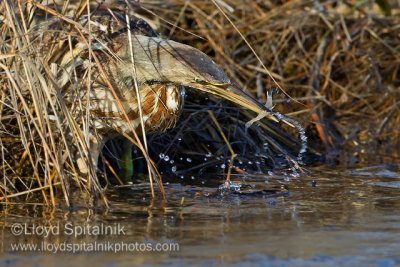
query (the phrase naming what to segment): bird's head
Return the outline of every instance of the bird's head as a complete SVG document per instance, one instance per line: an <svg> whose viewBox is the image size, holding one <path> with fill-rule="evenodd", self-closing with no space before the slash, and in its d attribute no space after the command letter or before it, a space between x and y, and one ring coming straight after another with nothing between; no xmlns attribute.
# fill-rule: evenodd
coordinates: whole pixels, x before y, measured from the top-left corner
<svg viewBox="0 0 400 267"><path fill-rule="evenodd" d="M221 68L206 55L193 47L169 40L164 40L159 38L136 35L132 38L133 53L134 57L134 65L136 69L138 83L155 82L170 83L195 89L221 97L257 113L266 112L266 117L271 119L277 121L269 109L231 82L229 78ZM128 49L126 48L124 58L128 60L132 58ZM124 76L132 74L131 68L125 68L126 72Z"/></svg>

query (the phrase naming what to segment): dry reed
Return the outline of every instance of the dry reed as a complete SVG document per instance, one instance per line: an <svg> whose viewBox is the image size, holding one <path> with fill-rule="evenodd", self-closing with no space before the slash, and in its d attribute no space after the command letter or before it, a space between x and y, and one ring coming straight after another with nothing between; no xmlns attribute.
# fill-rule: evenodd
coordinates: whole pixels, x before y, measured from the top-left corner
<svg viewBox="0 0 400 267"><path fill-rule="evenodd" d="M283 94L273 94L277 110L289 112L306 126L308 135L312 140L311 145L325 154L335 151L346 151L357 154L391 154L394 160L399 157L400 145L400 132L398 126L400 122L399 102L400 92L399 64L400 56L400 22L398 2L382 1L310 1L237 1L232 0L216 1L212 4L205 1L179 1L169 0L160 8L156 5L145 5L160 16L165 35L190 44L213 56L238 84L265 103L269 89L277 86L273 78L294 101L287 105L288 97ZM225 14L214 5L218 4ZM181 30L190 29L191 34ZM226 15L230 18L232 24L227 20ZM256 51L258 58L251 51ZM246 38L247 44L240 34Z"/></svg>
<svg viewBox="0 0 400 267"><path fill-rule="evenodd" d="M214 58L237 84L264 102L269 101L268 92L273 91L274 110L291 114L305 125L312 142L311 152L315 154L344 150L356 153L381 149L385 154L399 152L400 96L400 41L400 18L396 16L385 16L378 11L370 12L368 6L360 6L350 1L326 1L322 2L292 1L281 3L277 1L169 1L143 1L141 12L156 19L152 25L161 25L159 30L165 36L196 47ZM34 196L36 201L55 206L60 195L69 206L71 188L76 188L107 204L105 189L89 159L88 132L90 125L85 107L77 105L81 112L72 111L65 103L57 86L55 65L48 64L32 45L28 32L30 17L24 1L1 1L0 6L0 151L1 161L0 198L4 203L11 199L23 202ZM149 153L165 176L191 177L193 173L206 176L256 171L261 172L295 165L300 144L294 131L278 124L261 120L246 131L246 123L255 115L216 99L190 91L178 127L164 135L149 136ZM77 150L90 168L90 176L79 175L73 150ZM157 174L156 166L147 161L146 166L152 165L153 173ZM131 141L139 145L140 139L131 137ZM114 169L114 165L106 162L106 169ZM280 86L284 92L269 89ZM392 13L399 12L394 5ZM165 155L172 158L166 162Z"/></svg>

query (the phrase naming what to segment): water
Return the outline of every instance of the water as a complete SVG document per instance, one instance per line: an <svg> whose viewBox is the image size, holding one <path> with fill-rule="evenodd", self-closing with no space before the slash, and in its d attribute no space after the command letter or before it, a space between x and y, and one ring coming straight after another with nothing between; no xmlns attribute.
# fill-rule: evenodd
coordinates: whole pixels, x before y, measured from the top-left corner
<svg viewBox="0 0 400 267"><path fill-rule="evenodd" d="M308 138L306 135L305 130L301 125L300 123L295 120L284 115L278 112L272 112L273 114L278 120L287 122L294 126L298 132L301 146L297 156L297 162L302 163L304 155L307 151L308 147Z"/></svg>
<svg viewBox="0 0 400 267"><path fill-rule="evenodd" d="M310 175L290 178L275 172L270 175L258 175L243 177L233 176L230 184L215 178L199 181L184 177L190 184L184 185L172 182L165 185L168 202L160 199L151 200L147 184L138 184L112 191L109 196L112 202L111 210L89 209L77 205L73 210L52 212L40 206L24 205L10 205L2 210L2 254L0 266L70 266L71 259L77 265L106 266L128 266L143 264L150 266L215 266L226 265L241 266L245 265L260 266L400 266L400 165L377 165L363 168L314 167L309 169ZM179 243L180 250L176 252L132 252L104 253L96 252L65 253L36 252L10 253L10 243L29 241L39 243L43 240L57 243L64 242L152 242ZM125 227L126 235L100 236L83 235L77 238L63 234L46 239L39 236L16 236L11 233L12 224L27 222L43 225L69 222L78 225L113 225L118 223Z"/></svg>

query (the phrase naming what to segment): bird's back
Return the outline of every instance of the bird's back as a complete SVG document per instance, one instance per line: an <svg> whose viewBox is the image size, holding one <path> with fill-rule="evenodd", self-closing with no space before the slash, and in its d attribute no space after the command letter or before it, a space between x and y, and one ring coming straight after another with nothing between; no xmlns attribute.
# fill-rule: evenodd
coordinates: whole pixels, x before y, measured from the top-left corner
<svg viewBox="0 0 400 267"><path fill-rule="evenodd" d="M108 10L97 10L89 15L83 14L74 22L73 16L60 16L41 15L34 22L28 32L37 55L51 66L64 99L74 114L76 118L86 116L85 111L89 111L93 129L105 138L111 137L116 133L124 133L136 128L140 123L138 96L135 89L135 78L141 97L142 116L147 131L163 131L175 125L182 105L181 88L173 84L165 82L155 83L159 76L144 80L139 77L143 65L154 66L150 59L146 51L147 43L141 37L153 37L158 40L157 35L150 25L142 19L134 16ZM136 48L135 55L131 57L129 46L130 41ZM137 58L138 63L133 62L130 58ZM129 119L131 126L126 120L125 113Z"/></svg>

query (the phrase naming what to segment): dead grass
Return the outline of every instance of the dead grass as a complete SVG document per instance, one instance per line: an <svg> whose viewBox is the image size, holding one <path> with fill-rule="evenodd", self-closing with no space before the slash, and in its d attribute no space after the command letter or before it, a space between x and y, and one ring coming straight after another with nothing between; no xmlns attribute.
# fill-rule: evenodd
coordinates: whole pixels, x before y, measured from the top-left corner
<svg viewBox="0 0 400 267"><path fill-rule="evenodd" d="M236 1L216 1L212 4L201 1L173 1L168 1L168 7L160 9L149 5L164 20L174 24L162 23L165 35L192 45L213 56L226 71L238 84L265 102L270 88L279 86L273 81L273 78L294 101L287 105L287 96L274 93L274 98L278 103L274 109L286 112L291 112L307 126L309 136L313 138L313 143L320 142L316 147L325 153L334 150L363 151L375 153L377 148L384 153L396 153L399 149L400 134L398 127L400 120L399 104L400 84L399 64L400 58L399 28L400 16L386 16L389 1L380 1L380 5L361 4L361 1L346 1L333 4L337 1L325 1L318 4L305 1L252 1L248 2ZM400 6L393 4L390 13L398 14ZM189 29L192 35L180 30L180 28ZM217 3L224 12L226 16L215 6ZM230 18L232 24L227 20L226 15ZM241 34L247 41L247 45Z"/></svg>
<svg viewBox="0 0 400 267"><path fill-rule="evenodd" d="M78 190L89 193L93 198L93 204L99 200L107 206L107 200L104 194L105 189L99 182L93 155L94 151L91 147L92 139L96 137L96 128L92 123L86 99L76 98L71 101L77 88L82 91L91 89L92 71L102 75L104 81L115 97L115 101L121 108L122 116L127 116L99 60L89 45L92 39L91 32L72 19L48 7L29 1L5 1L0 3L1 23L1 56L0 60L2 95L0 110L0 128L2 165L0 169L3 176L0 200L5 201L16 197L28 199L33 195L38 196L38 201L54 207L60 196L69 207L71 190ZM59 63L64 53L73 50L71 38L80 39L87 47L94 67L81 80L77 80L77 69L72 69L71 81L75 77L75 83L67 89L60 85L60 74L65 66ZM38 36L43 32L41 24L36 23L36 16L42 16L41 20L50 21L56 17L69 27L65 27L60 23L52 23L40 40ZM132 128L133 135L126 137L147 155L146 149L136 133ZM154 164L147 156L148 166L150 180L160 177ZM155 180L158 184L162 195L162 182ZM79 13L86 9L83 5ZM151 188L154 197L153 186ZM80 172L84 169L85 173Z"/></svg>
<svg viewBox="0 0 400 267"><path fill-rule="evenodd" d="M307 134L312 140L311 152L317 154L343 150L358 153L373 150L399 157L400 117L400 42L400 18L396 16L383 16L380 12L368 13L369 8L349 3L337 6L326 0L322 5L313 5L305 1L227 1L187 1L170 0L161 2L144 0L142 13L155 19L154 23L165 36L196 47L214 58L238 85L266 103L271 88L279 87L285 92L273 90L274 110L290 114L307 127ZM78 105L80 112L71 109L64 101L56 82L55 66L43 59L53 57L38 53L37 47L32 46L28 32L29 24L28 12L20 1L1 1L0 6L0 144L0 201L6 202L12 199L23 203L34 196L35 201L55 206L60 195L69 206L71 190L80 190L107 205L104 187L100 184L89 154L88 142L90 125L86 108ZM275 123L262 121L245 131L245 124L255 116L251 112L234 107L215 98L200 97L192 92L188 97L179 127L162 136L151 136L149 140L150 154L164 174L188 177L194 172L202 174L227 174L251 171L265 172L270 169L296 166L300 147L296 132ZM88 176L79 175L73 150L77 150L90 170ZM175 159L174 165L158 157L161 153ZM146 166L153 168L150 172L157 176L157 169L149 158ZM132 136L131 141L139 145L141 140Z"/></svg>

